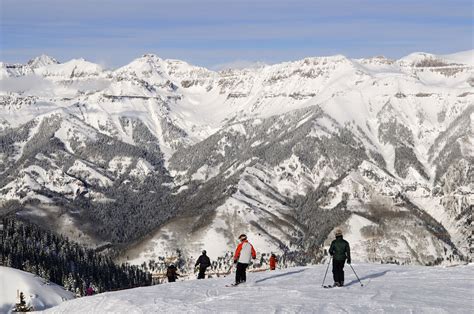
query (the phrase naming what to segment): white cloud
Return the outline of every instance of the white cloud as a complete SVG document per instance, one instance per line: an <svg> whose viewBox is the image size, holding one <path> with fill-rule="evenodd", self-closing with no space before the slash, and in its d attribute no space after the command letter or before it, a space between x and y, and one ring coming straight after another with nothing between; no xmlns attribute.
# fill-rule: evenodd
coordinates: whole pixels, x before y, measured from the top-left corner
<svg viewBox="0 0 474 314"><path fill-rule="evenodd" d="M15 77L11 77L0 79L0 92L9 93L19 93L25 95L37 95L35 96L45 95L52 96L58 91L53 82L41 76L30 74L30 75ZM78 91L96 91L105 89L110 85L110 81L102 78L94 79L75 81L63 88L62 93L70 93L74 94Z"/></svg>
<svg viewBox="0 0 474 314"><path fill-rule="evenodd" d="M0 91L9 93L10 92L20 93L41 91L53 89L53 83L40 76L34 75L27 75L25 76L4 78L0 80Z"/></svg>

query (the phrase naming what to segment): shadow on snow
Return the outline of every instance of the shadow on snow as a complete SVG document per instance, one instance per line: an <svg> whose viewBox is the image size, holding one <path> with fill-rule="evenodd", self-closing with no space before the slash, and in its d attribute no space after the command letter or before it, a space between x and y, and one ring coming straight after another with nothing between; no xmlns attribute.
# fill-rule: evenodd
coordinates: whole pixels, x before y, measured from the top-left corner
<svg viewBox="0 0 474 314"><path fill-rule="evenodd" d="M369 282L365 283L364 284L364 280L369 279L371 279L383 276L388 272L391 270L386 270L384 271L368 275L361 277L360 278L360 279L364 285L367 285L368 283ZM359 280L355 279L344 285L345 286L349 286L354 284L359 283ZM370 280L369 281L370 283Z"/></svg>
<svg viewBox="0 0 474 314"><path fill-rule="evenodd" d="M289 272L272 276L255 281L255 283L258 283L263 282L267 280L274 279L280 277L281 277L298 273L300 273L306 270L307 269L301 269L301 270Z"/></svg>

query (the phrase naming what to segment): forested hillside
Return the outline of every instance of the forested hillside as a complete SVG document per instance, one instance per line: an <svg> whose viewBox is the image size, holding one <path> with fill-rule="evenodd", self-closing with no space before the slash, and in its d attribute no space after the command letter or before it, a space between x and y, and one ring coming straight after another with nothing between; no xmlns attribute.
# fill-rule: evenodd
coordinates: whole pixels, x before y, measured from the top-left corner
<svg viewBox="0 0 474 314"><path fill-rule="evenodd" d="M33 224L24 222L14 218L3 218L1 222L4 228L0 231L0 265L15 268L36 274L41 277L64 287L80 296L85 295L85 289L90 286L97 292L100 292L151 285L151 274L142 270L139 266L121 265L115 264L111 257L98 253L91 249L87 249L64 237L45 230Z"/></svg>

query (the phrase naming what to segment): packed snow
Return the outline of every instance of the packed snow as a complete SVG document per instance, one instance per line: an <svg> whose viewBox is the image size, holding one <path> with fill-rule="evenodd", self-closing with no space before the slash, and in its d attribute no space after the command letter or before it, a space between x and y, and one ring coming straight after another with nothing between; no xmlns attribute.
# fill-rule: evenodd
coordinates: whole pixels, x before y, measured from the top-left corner
<svg viewBox="0 0 474 314"><path fill-rule="evenodd" d="M398 266L390 264L353 264L354 269L362 282L362 287L350 267L345 265L345 287L328 289L321 287L327 265L300 267L255 273L247 273L247 282L236 287L225 287L233 281L234 274L221 278L170 283L154 286L101 294L65 302L56 307L47 310L46 313L213 313L440 313L472 313L474 296L474 265L447 267ZM332 275L329 270L324 284L332 284Z"/></svg>
<svg viewBox="0 0 474 314"><path fill-rule="evenodd" d="M73 294L62 287L30 273L9 267L0 266L0 313L11 313L15 305L19 300L18 296L20 292L24 293L26 303L34 308L34 310L40 311L57 305L66 300L69 300L74 298Z"/></svg>

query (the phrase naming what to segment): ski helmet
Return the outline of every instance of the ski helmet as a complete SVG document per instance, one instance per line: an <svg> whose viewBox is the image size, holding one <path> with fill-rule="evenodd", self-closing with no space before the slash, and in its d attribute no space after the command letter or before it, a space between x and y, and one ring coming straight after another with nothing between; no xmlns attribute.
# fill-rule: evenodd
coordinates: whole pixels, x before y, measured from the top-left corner
<svg viewBox="0 0 474 314"><path fill-rule="evenodd" d="M207 251L206 253L206 250L202 250L202 254L206 255Z"/></svg>
<svg viewBox="0 0 474 314"><path fill-rule="evenodd" d="M242 241L247 239L247 236L245 234L241 234L239 237L239 241L240 239Z"/></svg>

